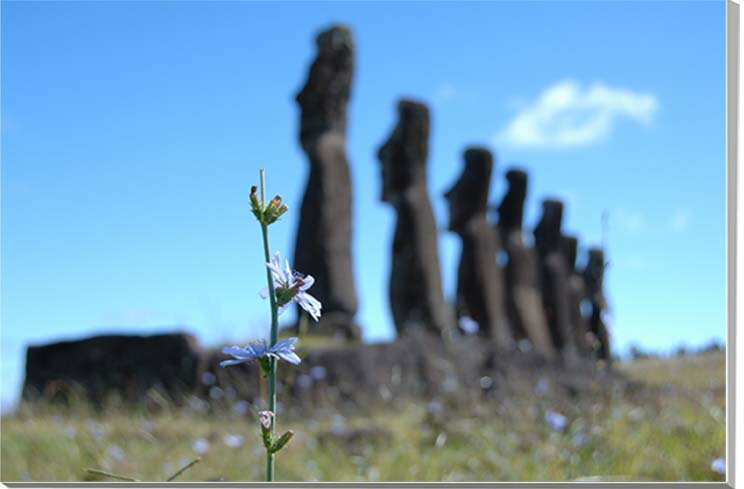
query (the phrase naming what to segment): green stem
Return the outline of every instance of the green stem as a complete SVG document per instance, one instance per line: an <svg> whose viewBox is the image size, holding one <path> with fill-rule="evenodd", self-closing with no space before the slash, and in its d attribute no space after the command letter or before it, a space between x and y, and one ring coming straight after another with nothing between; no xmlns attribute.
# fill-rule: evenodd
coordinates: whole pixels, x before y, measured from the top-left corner
<svg viewBox="0 0 744 489"><path fill-rule="evenodd" d="M200 456L187 464L181 468L166 480L166 482L170 482L177 478L178 477L183 473L194 465L200 462L201 460Z"/></svg>
<svg viewBox="0 0 744 489"><path fill-rule="evenodd" d="M278 336L278 313L276 304L275 291L271 271L267 268L267 276L271 314L271 324L270 347L272 347L276 344ZM276 402L276 360L272 357L270 360L270 370L268 378L269 411L273 413L271 426L271 434L274 439L276 420L276 412L275 408ZM266 223L261 223L261 227L263 240L265 259L267 263L271 261L268 234L268 227ZM274 454L267 450L266 479L270 482L274 480ZM260 169L260 173L261 195L262 207L265 206L265 184L264 169Z"/></svg>
<svg viewBox="0 0 744 489"><path fill-rule="evenodd" d="M97 469L90 469L90 468L85 471L91 474L98 475L129 482L138 482L136 479L126 476L115 474L101 470Z"/></svg>

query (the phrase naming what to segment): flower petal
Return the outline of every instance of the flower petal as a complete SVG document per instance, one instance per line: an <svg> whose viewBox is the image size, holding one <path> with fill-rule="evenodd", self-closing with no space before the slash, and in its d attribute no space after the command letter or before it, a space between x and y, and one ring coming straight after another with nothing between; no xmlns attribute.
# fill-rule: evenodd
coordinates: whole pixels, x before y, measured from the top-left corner
<svg viewBox="0 0 744 489"><path fill-rule="evenodd" d="M250 350L255 358L261 357L267 355L268 351L268 347L265 339L257 340L246 346L246 349Z"/></svg>
<svg viewBox="0 0 744 489"><path fill-rule="evenodd" d="M225 360L220 362L220 366L223 367L235 365L247 362L251 359L232 359L230 360Z"/></svg>
<svg viewBox="0 0 744 489"><path fill-rule="evenodd" d="M226 355L230 355L239 358L243 358L250 359L254 356L252 352L240 347L236 346L229 347L224 347L221 352Z"/></svg>
<svg viewBox="0 0 744 489"><path fill-rule="evenodd" d="M288 260L285 259L285 281L289 286L293 285L295 280Z"/></svg>
<svg viewBox="0 0 744 489"><path fill-rule="evenodd" d="M281 349L289 348L293 348L294 343L298 342L298 338L294 337L290 338L288 338L280 341L275 344L271 349L272 352L274 352Z"/></svg>
<svg viewBox="0 0 744 489"><path fill-rule="evenodd" d="M276 266L276 264L269 262L266 263L267 268L271 271L275 287L278 283L281 284L283 275L281 268Z"/></svg>
<svg viewBox="0 0 744 489"><path fill-rule="evenodd" d="M301 359L292 351L283 350L273 353L278 357L287 362L294 365L297 365L301 363Z"/></svg>
<svg viewBox="0 0 744 489"><path fill-rule="evenodd" d="M308 275L303 278L303 285L298 289L301 291L305 291L309 289L313 285L315 280L311 275Z"/></svg>
<svg viewBox="0 0 744 489"><path fill-rule="evenodd" d="M269 291L268 287L263 287L259 292L260 297L263 299L267 299L269 295Z"/></svg>

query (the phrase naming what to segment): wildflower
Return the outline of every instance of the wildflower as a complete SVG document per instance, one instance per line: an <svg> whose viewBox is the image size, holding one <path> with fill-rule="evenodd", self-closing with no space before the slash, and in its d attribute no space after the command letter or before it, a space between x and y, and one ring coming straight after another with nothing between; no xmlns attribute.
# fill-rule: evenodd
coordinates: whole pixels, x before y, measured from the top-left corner
<svg viewBox="0 0 744 489"><path fill-rule="evenodd" d="M475 320L468 316L464 316L459 319L459 325L461 330L466 334L474 334L478 332L479 328L479 324Z"/></svg>
<svg viewBox="0 0 744 489"><path fill-rule="evenodd" d="M266 264L272 273L279 315L285 311L292 299L296 302L316 320L317 322L321 314L322 303L306 292L314 283L314 279L311 275L304 276L298 272L293 272L290 267L289 262L285 260L285 266L282 268L280 252L277 252L271 261ZM264 288L260 292L261 298L268 298L268 289Z"/></svg>
<svg viewBox="0 0 744 489"><path fill-rule="evenodd" d="M274 417L274 413L267 410L258 412L259 421L263 429L270 429L273 417Z"/></svg>
<svg viewBox="0 0 744 489"><path fill-rule="evenodd" d="M273 422L274 414L272 411L264 410L258 413L259 422L261 427L262 439L265 447L269 452L271 449L273 440L272 439L271 427Z"/></svg>
<svg viewBox="0 0 744 489"><path fill-rule="evenodd" d="M116 445L110 445L107 450L107 454L113 459L118 462L124 461L126 457L124 450L120 447Z"/></svg>
<svg viewBox="0 0 744 489"><path fill-rule="evenodd" d="M720 474L725 475L726 473L726 462L724 458L720 457L715 459L714 459L711 464L711 470Z"/></svg>
<svg viewBox="0 0 744 489"><path fill-rule="evenodd" d="M223 440L226 446L233 448L236 448L242 445L244 440L242 435L235 434L229 433L224 436Z"/></svg>
<svg viewBox="0 0 744 489"><path fill-rule="evenodd" d="M443 408L442 403L437 400L432 400L428 405L427 409L429 414L435 416L439 415L443 413Z"/></svg>
<svg viewBox="0 0 744 489"><path fill-rule="evenodd" d="M311 377L315 380L324 380L327 374L327 369L323 366L319 365L311 368L309 373Z"/></svg>
<svg viewBox="0 0 744 489"><path fill-rule="evenodd" d="M209 372L203 372L201 376L201 382L205 385L211 385L215 384L217 379L215 375L213 373Z"/></svg>
<svg viewBox="0 0 744 489"><path fill-rule="evenodd" d="M204 438L200 438L196 440L195 440L192 445L192 449L196 452L200 454L202 454L208 451L210 447L210 445L208 441Z"/></svg>
<svg viewBox="0 0 744 489"><path fill-rule="evenodd" d="M236 346L222 348L222 354L231 355L233 359L223 361L219 364L223 367L239 364L254 360L258 360L265 372L268 371L268 361L271 357L283 360L294 365L298 365L301 361L299 357L294 353L294 344L298 338L289 338L278 342L273 346L269 348L265 340L259 340L252 343L243 348Z"/></svg>
<svg viewBox="0 0 744 489"><path fill-rule="evenodd" d="M586 444L588 440L588 436L583 433L576 433L572 439L573 445L577 447L580 447Z"/></svg>
<svg viewBox="0 0 744 489"><path fill-rule="evenodd" d="M246 400L241 400L234 403L232 407L233 413L240 416L247 414L250 408L250 404Z"/></svg>
<svg viewBox="0 0 744 489"><path fill-rule="evenodd" d="M557 412L551 411L547 411L544 416L547 424L553 429L557 431L562 431L566 427L567 421L566 417Z"/></svg>

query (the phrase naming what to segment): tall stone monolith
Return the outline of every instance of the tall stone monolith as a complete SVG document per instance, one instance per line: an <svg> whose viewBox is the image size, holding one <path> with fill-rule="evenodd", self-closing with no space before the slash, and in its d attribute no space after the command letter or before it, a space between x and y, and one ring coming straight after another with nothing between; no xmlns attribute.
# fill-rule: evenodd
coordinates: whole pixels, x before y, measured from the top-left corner
<svg viewBox="0 0 744 489"><path fill-rule="evenodd" d="M471 147L464 152L465 165L462 174L452 187L444 194L449 206L449 230L458 234L462 242L462 247L458 270L456 301L456 314L458 318L469 317L476 321L481 335L495 340L498 345L504 348L512 348L514 341L506 314L504 273L496 263L497 235L487 220L487 207L493 163L492 153L487 148Z"/></svg>
<svg viewBox="0 0 744 489"><path fill-rule="evenodd" d="M535 251L524 244L523 237L523 210L527 192L528 174L520 169L511 169L506 174L508 188L498 208L498 217L496 227L500 235L502 245L507 257L505 275L507 316L512 327L512 332L516 339L528 339L535 350L549 358L556 356L556 351L551 340L543 309L541 293L538 285L539 275L538 260Z"/></svg>
<svg viewBox="0 0 744 489"><path fill-rule="evenodd" d="M568 279L567 288L569 307L569 318L574 341L581 356L586 357L591 354L591 345L588 338L589 327L587 319L582 315L582 302L586 297L586 286L584 278L576 268L576 263L578 252L578 239L574 236L562 236L562 242L564 255L568 272Z"/></svg>
<svg viewBox="0 0 744 489"><path fill-rule="evenodd" d="M609 364L611 360L611 355L610 340L606 322L606 315L608 307L604 291L604 276L606 264L604 255L604 251L600 248L593 248L589 250L589 257L585 268L583 274L587 289L587 296L591 304L591 312L589 322L589 328L595 339L596 351L598 358L605 360Z"/></svg>
<svg viewBox="0 0 744 489"><path fill-rule="evenodd" d="M389 289L389 298L395 326L399 335L415 328L420 328L436 334L443 334L450 331L454 319L445 302L442 289L437 238L437 229L427 189L427 170L428 144L430 125L429 110L425 104L409 100L401 100L398 104L398 121L391 135L378 151L378 158L381 164L382 182L382 201L390 203L396 211L396 222L393 243Z"/></svg>
<svg viewBox="0 0 744 489"><path fill-rule="evenodd" d="M557 200L545 199L542 206L543 213L538 224L534 229L535 245L540 261L540 279L544 309L553 344L562 353L563 357L569 360L575 360L578 355L570 320L568 285L569 277L562 239L561 228L563 212L563 203Z"/></svg>
<svg viewBox="0 0 744 489"><path fill-rule="evenodd" d="M310 166L309 176L302 202L295 245L294 266L303 273L314 276L316 280L311 293L323 304L323 315L317 327L319 331L344 334L348 337L359 338L360 330L353 320L357 310L357 295L353 272L351 244L352 234L352 191L346 148L347 107L350 98L354 64L354 44L351 31L347 27L335 26L318 34L316 38L317 55L310 68L306 83L295 98L301 109L300 126L300 139L302 148L307 155Z"/></svg>

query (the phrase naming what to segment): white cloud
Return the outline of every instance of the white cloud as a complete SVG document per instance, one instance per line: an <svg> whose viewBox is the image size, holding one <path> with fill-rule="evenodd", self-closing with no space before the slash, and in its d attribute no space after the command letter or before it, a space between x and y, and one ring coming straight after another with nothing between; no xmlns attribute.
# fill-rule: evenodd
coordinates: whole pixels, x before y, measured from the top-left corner
<svg viewBox="0 0 744 489"><path fill-rule="evenodd" d="M689 225L690 218L689 211L682 209L677 209L671 217L669 223L669 228L673 231L677 232L681 232L687 229Z"/></svg>
<svg viewBox="0 0 744 489"><path fill-rule="evenodd" d="M627 89L612 87L600 82L584 88L571 79L555 83L544 90L535 101L525 106L494 138L494 143L518 147L545 148L564 148L588 145L596 142L608 136L612 130L614 122L621 117L637 121L645 125L650 124L658 107L656 95L633 92Z"/></svg>

